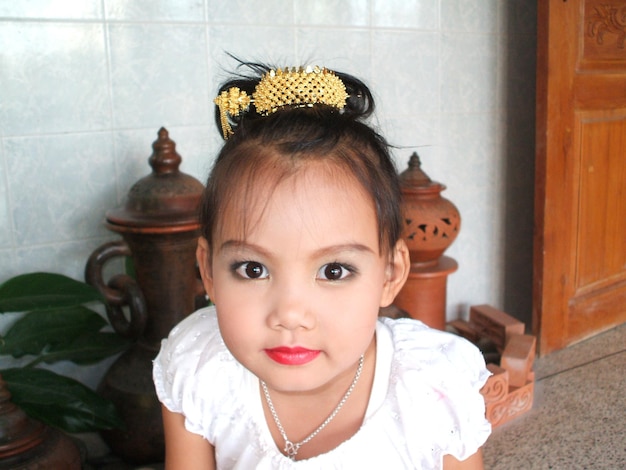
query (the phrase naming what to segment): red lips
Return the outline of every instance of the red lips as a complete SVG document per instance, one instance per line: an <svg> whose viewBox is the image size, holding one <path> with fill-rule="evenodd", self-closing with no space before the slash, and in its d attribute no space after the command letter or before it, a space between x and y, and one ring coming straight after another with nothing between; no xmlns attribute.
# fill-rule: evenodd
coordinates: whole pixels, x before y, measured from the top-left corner
<svg viewBox="0 0 626 470"><path fill-rule="evenodd" d="M276 347L278 348L266 349L265 351L268 356L277 363L284 365L303 365L312 361L320 354L320 350L311 350L300 347Z"/></svg>

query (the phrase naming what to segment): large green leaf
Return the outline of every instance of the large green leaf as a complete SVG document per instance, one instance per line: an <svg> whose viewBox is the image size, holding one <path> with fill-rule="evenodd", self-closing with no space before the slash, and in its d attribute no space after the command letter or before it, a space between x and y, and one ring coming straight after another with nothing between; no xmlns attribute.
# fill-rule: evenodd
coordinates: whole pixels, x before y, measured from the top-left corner
<svg viewBox="0 0 626 470"><path fill-rule="evenodd" d="M12 401L19 406L30 416L45 423L71 433L92 432L99 429L122 428L123 424L113 404L79 382L70 378L64 377L44 369L13 368L0 371L2 377L7 384L12 396Z"/></svg>
<svg viewBox="0 0 626 470"><path fill-rule="evenodd" d="M130 341L115 333L103 332L96 332L81 335L76 338L70 343L64 343L56 346L47 351L41 356L41 360L47 363L51 363L63 360L68 360L80 365L86 365L96 363L115 354L122 352L130 345Z"/></svg>
<svg viewBox="0 0 626 470"><path fill-rule="evenodd" d="M83 282L77 281L61 274L37 272L17 276L0 285L0 313L11 312L17 312L73 306L95 301L102 301L103 297L95 288Z"/></svg>
<svg viewBox="0 0 626 470"><path fill-rule="evenodd" d="M52 348L62 348L62 344L70 344L81 335L95 333L102 329L107 323L98 313L81 306L30 312L14 323L4 336L0 344L0 354L6 354L18 358L28 354L33 355L41 354L44 350Z"/></svg>

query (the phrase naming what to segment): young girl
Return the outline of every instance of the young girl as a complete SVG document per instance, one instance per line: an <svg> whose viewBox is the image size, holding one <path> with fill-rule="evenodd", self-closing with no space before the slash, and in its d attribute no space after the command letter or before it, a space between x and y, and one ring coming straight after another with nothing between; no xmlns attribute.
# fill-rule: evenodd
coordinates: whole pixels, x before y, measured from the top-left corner
<svg viewBox="0 0 626 470"><path fill-rule="evenodd" d="M410 261L401 233L400 193L396 173L384 139L362 121L375 106L367 86L352 77L322 69L266 70L251 64L258 77L239 77L221 87L216 117L226 140L209 178L201 207L202 234L196 254L204 286L214 305L191 314L170 333L154 363L154 382L163 407L167 469L310 469L351 468L427 469L482 468L480 448L490 433L480 389L489 375L478 349L460 337L430 329L416 320L379 318L379 309L391 304L407 278Z"/></svg>

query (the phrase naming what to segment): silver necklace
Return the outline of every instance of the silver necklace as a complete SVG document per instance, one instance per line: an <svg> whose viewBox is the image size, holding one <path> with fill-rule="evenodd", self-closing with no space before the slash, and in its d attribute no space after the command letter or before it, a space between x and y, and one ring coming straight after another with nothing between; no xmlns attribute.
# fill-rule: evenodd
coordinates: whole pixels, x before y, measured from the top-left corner
<svg viewBox="0 0 626 470"><path fill-rule="evenodd" d="M359 364L354 378L348 390L335 408L322 424L303 440L297 443L294 443L290 441L279 419L270 396L269 391L264 381L260 381L268 407L276 425L285 443L284 451L290 459L294 460L301 446L307 443L320 433L335 417L343 406L353 391L358 381L362 371L364 360L363 354L359 360Z"/></svg>

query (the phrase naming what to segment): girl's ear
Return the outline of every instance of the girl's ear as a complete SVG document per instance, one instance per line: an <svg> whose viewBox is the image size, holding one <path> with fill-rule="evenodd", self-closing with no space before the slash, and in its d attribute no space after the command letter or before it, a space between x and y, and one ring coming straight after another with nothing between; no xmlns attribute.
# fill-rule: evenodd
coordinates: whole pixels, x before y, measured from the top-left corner
<svg viewBox="0 0 626 470"><path fill-rule="evenodd" d="M396 244L392 252L389 256L389 264L387 269L386 278L381 299L380 307L386 307L391 304L405 283L408 277L410 269L410 263L408 247L402 238Z"/></svg>
<svg viewBox="0 0 626 470"><path fill-rule="evenodd" d="M200 273L203 285L206 291L208 297L212 300L214 299L214 287L211 263L211 249L208 242L204 237L199 237L196 252L196 258Z"/></svg>

